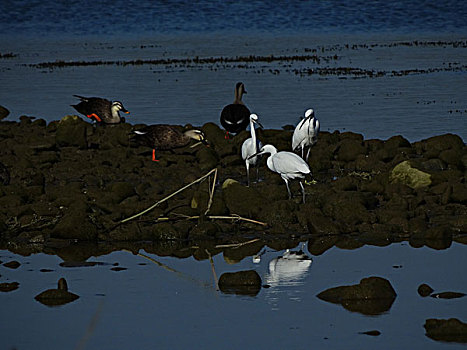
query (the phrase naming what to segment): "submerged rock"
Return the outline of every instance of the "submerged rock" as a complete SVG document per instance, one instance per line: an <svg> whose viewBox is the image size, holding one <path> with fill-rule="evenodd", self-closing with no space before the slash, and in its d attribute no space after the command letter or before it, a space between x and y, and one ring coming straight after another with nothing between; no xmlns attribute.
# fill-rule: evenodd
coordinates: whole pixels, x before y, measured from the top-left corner
<svg viewBox="0 0 467 350"><path fill-rule="evenodd" d="M429 285L425 284L421 284L418 288L418 294L423 297L427 297L428 296L434 291Z"/></svg>
<svg viewBox="0 0 467 350"><path fill-rule="evenodd" d="M444 292L436 293L429 295L433 298L448 299L452 299L464 297L466 295L465 293L455 292L451 292L447 291L449 292Z"/></svg>
<svg viewBox="0 0 467 350"><path fill-rule="evenodd" d="M17 282L12 282L10 283L0 283L0 292L10 292L19 288L19 283Z"/></svg>
<svg viewBox="0 0 467 350"><path fill-rule="evenodd" d="M253 270L249 270L245 271L241 271L233 273L226 273L222 274L219 280L218 284L220 289L223 293L230 294L249 295L254 296L258 294L261 288L262 282L261 278L257 272Z"/></svg>
<svg viewBox="0 0 467 350"><path fill-rule="evenodd" d="M49 289L37 295L35 299L45 305L50 306L57 306L65 304L74 301L80 297L74 293L68 292L68 288L66 280L64 278L60 278L58 282L58 289Z"/></svg>
<svg viewBox="0 0 467 350"><path fill-rule="evenodd" d="M376 315L388 311L392 305L397 295L389 281L380 277L369 277L361 280L359 284L355 285L335 287L326 290L318 294L317 297L325 301L340 304L349 311L358 312L369 315Z"/></svg>
<svg viewBox="0 0 467 350"><path fill-rule="evenodd" d="M422 171L412 167L409 161L403 161L394 167L390 174L390 183L399 183L404 184L414 189L425 187L431 184L431 175Z"/></svg>
<svg viewBox="0 0 467 350"><path fill-rule="evenodd" d="M426 332L426 336L434 340L448 342L467 343L467 324L462 322L455 318L447 319L427 319L424 325Z"/></svg>

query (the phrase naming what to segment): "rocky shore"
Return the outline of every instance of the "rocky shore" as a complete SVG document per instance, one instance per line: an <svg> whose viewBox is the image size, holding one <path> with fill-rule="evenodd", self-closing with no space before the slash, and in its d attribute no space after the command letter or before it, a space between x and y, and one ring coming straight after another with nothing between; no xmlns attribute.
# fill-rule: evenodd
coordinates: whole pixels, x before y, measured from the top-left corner
<svg viewBox="0 0 467 350"><path fill-rule="evenodd" d="M306 186L306 204L301 203L299 183L292 183L293 200L288 199L286 187L280 176L268 170L263 159L259 170L260 180L247 187L245 167L240 155L241 144L250 134L246 131L226 141L224 133L214 122L201 126L211 146L202 145L158 152L160 162L151 161L151 149L133 144L130 139L131 132L143 125L122 124L96 127L76 116L66 116L62 120L49 122L24 116L18 121L0 121L0 245L4 248L25 243L50 244L58 242L184 242L209 241L236 242L247 239L259 238L263 240L285 239L295 241L309 239L309 251L317 255L334 245L357 247L368 243L383 245L407 239L413 247L425 245L438 249L449 247L452 241L467 242L467 188L466 183L467 155L465 143L458 135L447 134L412 143L401 136L394 136L386 140L364 139L362 135L350 132L321 132L317 143L312 149L309 161L314 181ZM281 150L290 150L293 126L285 126L283 130L259 130L258 135L263 144L271 143ZM138 217L122 222L199 179L214 168L217 172L196 183Z"/></svg>

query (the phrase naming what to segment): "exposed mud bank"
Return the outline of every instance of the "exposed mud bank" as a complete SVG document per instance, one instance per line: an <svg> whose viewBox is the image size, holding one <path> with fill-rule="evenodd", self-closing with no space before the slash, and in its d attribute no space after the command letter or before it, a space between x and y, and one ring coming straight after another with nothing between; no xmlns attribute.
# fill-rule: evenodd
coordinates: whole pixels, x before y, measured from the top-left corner
<svg viewBox="0 0 467 350"><path fill-rule="evenodd" d="M160 162L151 162L151 149L134 145L130 140L130 132L142 125L124 124L94 128L91 124L77 117L69 117L47 124L44 120L21 117L20 122L0 121L0 162L5 166L0 169L0 229L2 246L26 243L55 246L57 241L127 242L132 241L171 241L186 247L197 241L235 242L243 239L260 238L265 241L280 239L309 240L309 251L318 255L333 245L357 247L368 243L386 245L396 241L407 240L414 246L426 245L438 249L448 248L453 240L465 243L467 230L467 188L465 181L467 154L464 142L457 135L447 134L412 143L398 135L386 140L365 140L362 135L348 132L321 132L317 145L313 147L309 161L315 183L306 186L306 204L301 203L300 189L297 183L292 184L293 200L288 199L285 185L280 176L267 170L264 159L259 169L260 180L247 187L245 169L240 153L241 144L250 134L244 132L227 141L223 131L214 122L201 126L210 143L210 148L203 145L159 152ZM206 213L212 187L213 176L188 188L141 216L125 223L121 222L198 179L217 167L216 185L210 208ZM280 150L290 150L292 131L288 130L259 130L259 137L264 144L272 143ZM244 219L232 220L228 216L239 216Z"/></svg>

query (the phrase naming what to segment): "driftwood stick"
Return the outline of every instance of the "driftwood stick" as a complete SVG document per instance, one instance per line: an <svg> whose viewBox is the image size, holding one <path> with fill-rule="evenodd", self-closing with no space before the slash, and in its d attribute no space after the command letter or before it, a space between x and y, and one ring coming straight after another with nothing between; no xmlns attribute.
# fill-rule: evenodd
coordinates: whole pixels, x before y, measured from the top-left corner
<svg viewBox="0 0 467 350"><path fill-rule="evenodd" d="M249 241L238 243L226 244L220 245L216 245L215 248L238 248L245 245L250 244L261 240L258 238L256 238Z"/></svg>
<svg viewBox="0 0 467 350"><path fill-rule="evenodd" d="M157 206L171 198L177 194L183 191L193 185L202 181L209 176L214 172L218 172L216 167L215 169L213 169L203 176L183 187L166 197L160 200L148 208L144 210L143 211L121 221L120 220L120 224L129 221L138 217L150 211L156 207Z"/></svg>
<svg viewBox="0 0 467 350"><path fill-rule="evenodd" d="M212 257L210 253L206 248L205 251L207 254L209 258L211 266L211 268L213 275L216 291L219 291L218 280L214 265L214 263Z"/></svg>
<svg viewBox="0 0 467 350"><path fill-rule="evenodd" d="M244 221L252 223L253 223L264 226L265 226L269 225L266 223L251 219L242 217L236 214L232 214L231 216L218 216L210 215L206 216L206 218L216 220L225 220ZM200 216L199 215L195 216L189 216L181 214L176 214L181 218L187 220L196 220L200 218ZM169 218L165 217L160 218L156 219L156 222L169 220Z"/></svg>
<svg viewBox="0 0 467 350"><path fill-rule="evenodd" d="M210 196L206 211L205 211L204 215L207 215L211 207L213 200L214 193L215 189L215 185L217 180L217 169L216 167L214 174L214 178L213 180L212 187L210 190Z"/></svg>

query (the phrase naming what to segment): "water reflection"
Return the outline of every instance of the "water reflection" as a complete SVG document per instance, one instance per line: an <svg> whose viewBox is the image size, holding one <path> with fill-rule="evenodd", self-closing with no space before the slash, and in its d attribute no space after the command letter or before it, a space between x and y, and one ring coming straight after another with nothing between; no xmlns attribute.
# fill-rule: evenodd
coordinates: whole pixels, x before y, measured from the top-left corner
<svg viewBox="0 0 467 350"><path fill-rule="evenodd" d="M304 284L312 264L313 259L304 252L304 243L300 248L296 250L286 249L282 254L271 259L268 264L268 271L265 275L263 283L264 283L265 300L271 305L273 310L278 310L279 300L284 296L290 300L298 302L302 301L301 289L296 287ZM267 255L267 250L263 249L259 254L253 256L253 262L259 264Z"/></svg>

